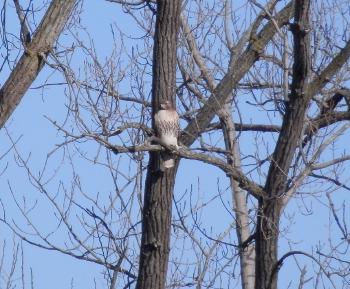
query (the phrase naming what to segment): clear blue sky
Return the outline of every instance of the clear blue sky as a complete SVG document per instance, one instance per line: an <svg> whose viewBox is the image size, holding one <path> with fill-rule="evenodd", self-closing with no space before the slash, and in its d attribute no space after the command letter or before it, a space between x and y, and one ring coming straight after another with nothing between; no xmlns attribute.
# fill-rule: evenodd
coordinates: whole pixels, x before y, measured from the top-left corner
<svg viewBox="0 0 350 289"><path fill-rule="evenodd" d="M45 115L62 123L65 117L67 99L62 86L45 89L30 89L6 125L6 128L13 140L18 140L17 146L22 156L28 158L31 168L36 172L42 171L47 155L62 139ZM26 278L29 278L29 268L33 269L35 289L60 289L71 288L72 277L74 288L94 288L94 277L98 288L104 288L105 284L100 266L83 262L61 254L40 249L24 244L24 257L26 273ZM329 211L326 205L317 199L308 199L304 201L300 199L292 202L286 211L283 218L282 229L289 226L288 230L281 233L284 237L280 245L280 255L289 250L288 237L294 242L293 248L308 251L314 249L320 239L327 248L328 225L330 218ZM43 230L50 231L55 223L51 223L53 215L52 208L42 201L42 197L34 187L30 185L25 171L16 164L13 152L11 152L0 161L0 172L7 166L0 179L1 199L5 206L9 219L13 218L20 224L25 225L25 221L19 217L10 192L10 186L19 201L23 202L23 195L28 204L33 204L36 200L40 201L31 216ZM94 1L85 1L81 18L82 25L86 27L101 59L110 55L112 43L110 25L116 23L124 32L137 37L143 36L135 28L135 21L121 12L119 5L96 0ZM215 168L191 161L183 161L177 177L181 182L177 183L175 192L177 196L181 195L187 190L203 196L203 200L207 200L217 193L218 188L225 191L227 184L224 175ZM88 165L75 159L85 187L92 194L97 193L106 194L113 189L110 178L102 167L97 165ZM230 216L225 210L217 209L220 204L220 200L216 200L209 208L202 220L207 223L207 227L213 226L213 232L219 232L227 226L232 220ZM281 288L286 288L290 281L294 282L292 288L296 288L298 273L291 257L282 268L280 278ZM11 145L5 129L0 131L1 144L0 151L1 156ZM0 232L1 240L6 239L10 248L12 244L12 234L4 225L0 223ZM341 191L334 194L336 206L339 207L344 200L350 201L349 192ZM51 69L45 68L33 85L33 88L41 84L47 79ZM65 164L59 171L59 177L69 185L71 176L65 169ZM13 27L15 34L18 27L17 18L13 15L7 18L9 27ZM59 160L60 153L50 159L48 171L52 171ZM9 72L1 71L0 76L0 84L4 82ZM61 40L68 43L72 40L70 34L66 33ZM49 78L49 82L61 81L60 77L55 74ZM302 264L311 264L303 257L297 257ZM247 108L247 119L252 118L257 119ZM11 252L6 252L6 264L11 260ZM339 235L339 231L331 229L333 236ZM243 149L254 149L245 143ZM228 202L229 194L225 193L223 198ZM82 63L84 59L75 59L76 63ZM291 227L289 220L293 216ZM51 188L56 188L55 182ZM349 217L348 210L345 217ZM346 145L346 140L341 144ZM313 264L316 271L317 266ZM310 209L309 213L306 208Z"/></svg>

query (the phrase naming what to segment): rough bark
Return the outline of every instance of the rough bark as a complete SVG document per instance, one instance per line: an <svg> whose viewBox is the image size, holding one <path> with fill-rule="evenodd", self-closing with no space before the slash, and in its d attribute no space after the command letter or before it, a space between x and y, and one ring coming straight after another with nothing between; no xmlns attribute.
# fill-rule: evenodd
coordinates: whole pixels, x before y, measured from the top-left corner
<svg viewBox="0 0 350 289"><path fill-rule="evenodd" d="M31 42L26 45L25 50L19 61L3 86L0 91L0 128L2 128L5 123L13 112L20 101L43 67L45 63L43 57L49 53L68 20L71 13L75 6L76 0L68 0L64 1L58 0L53 0L34 35Z"/></svg>
<svg viewBox="0 0 350 289"><path fill-rule="evenodd" d="M139 289L160 289L165 287L167 268L168 264L172 208L172 198L176 168L166 169L163 173L159 168L159 161L160 157L159 152L151 152L149 164L146 179L144 201L142 224L142 232L141 249L138 278L136 288ZM160 101L169 100L175 104L176 78L176 54L177 38L179 23L179 16L181 8L181 0L157 0L157 8L153 60L152 104L153 114L157 111Z"/></svg>
<svg viewBox="0 0 350 289"><path fill-rule="evenodd" d="M265 188L268 198L261 198L259 201L259 211L256 235L256 270L255 289L277 289L277 281L278 273L275 266L278 262L278 250L279 226L281 207L281 196L285 193L287 186L288 174L291 163L299 141L301 137L304 121L306 111L311 97L307 93L307 85L309 70L309 39L308 35L309 29L309 8L310 4L309 0L297 0L295 6L295 17L292 31L294 36L294 53L293 76L291 87L291 93L282 125L281 131L272 158L266 181Z"/></svg>

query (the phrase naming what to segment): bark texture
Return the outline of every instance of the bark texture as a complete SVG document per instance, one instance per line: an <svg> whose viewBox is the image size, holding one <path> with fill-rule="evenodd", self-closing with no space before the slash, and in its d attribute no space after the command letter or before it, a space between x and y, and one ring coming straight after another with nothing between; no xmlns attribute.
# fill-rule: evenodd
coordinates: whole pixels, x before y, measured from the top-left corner
<svg viewBox="0 0 350 289"><path fill-rule="evenodd" d="M295 17L292 31L294 38L294 53L293 76L290 95L285 116L284 115L281 131L272 158L266 181L265 187L268 197L259 199L259 211L256 236L256 278L255 289L277 289L277 279L278 273L275 266L278 262L278 251L279 225L281 209L281 197L286 192L289 169L299 141L301 137L304 121L306 111L311 97L307 92L308 77L310 64L309 49L309 12L310 0L297 0L295 4Z"/></svg>
<svg viewBox="0 0 350 289"><path fill-rule="evenodd" d="M45 63L43 57L49 53L69 18L77 0L67 0L63 1L59 0L53 0L34 35L31 42L25 45L25 51L17 64L0 91L0 128L2 128L21 100L24 95L39 73Z"/></svg>
<svg viewBox="0 0 350 289"><path fill-rule="evenodd" d="M167 268L168 264L172 208L172 198L176 169L172 168L161 171L159 166L160 156L159 152L151 152L149 164L146 178L142 225L142 232L141 249L139 271L136 288L139 289L160 289L165 288ZM176 79L176 55L177 37L179 25L179 18L181 7L181 0L157 0L157 8L154 47L153 62L152 101L153 115L159 109L159 103L169 99L175 105Z"/></svg>

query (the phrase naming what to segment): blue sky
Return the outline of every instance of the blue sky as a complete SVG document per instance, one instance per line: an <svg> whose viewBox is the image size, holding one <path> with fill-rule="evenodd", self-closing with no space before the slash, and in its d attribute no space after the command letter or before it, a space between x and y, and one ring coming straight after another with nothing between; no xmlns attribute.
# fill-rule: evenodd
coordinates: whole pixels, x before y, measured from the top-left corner
<svg viewBox="0 0 350 289"><path fill-rule="evenodd" d="M6 129L14 140L20 139L17 145L22 156L29 158L31 168L37 172L43 168L48 152L52 151L60 141L57 131L45 117L47 116L58 121L63 121L66 113L65 105L67 101L62 87L58 86L47 89L30 89L26 94L6 125ZM30 267L33 271L35 288L49 288L56 289L71 288L72 281L75 288L94 288L94 278L99 289L105 286L100 266L94 264L83 262L55 252L43 250L24 243L24 259L26 279L29 287ZM23 194L27 201L32 204L39 199L39 204L33 215L35 221L45 230L53 229L51 224L46 222L48 215L52 216L53 210L47 203L40 204L41 197L37 190L30 185L25 171L16 165L14 155L10 152L2 161L0 170L7 165L5 173L1 176L0 185L2 193L1 199L6 205L6 212L18 222L20 217L10 194L9 184L21 202ZM118 6L103 1L87 1L83 9L82 20L87 27L101 56L110 54L109 46L102 45L105 38L110 36L110 24L118 19L133 25L131 21L122 15ZM37 80L33 83L32 87L36 87L45 81L52 70L46 67L41 72ZM1 132L1 154L5 152L11 145L4 129ZM9 28L13 28L13 32L17 33L18 25L16 17L12 12L7 18ZM0 225L0 236L7 236L8 248L10 248L12 238L12 234L5 226ZM100 177L97 182L92 180L86 185L93 191L107 183ZM81 174L91 175L99 171L91 167L87 167L85 171L81 169ZM2 71L0 75L0 83L3 83L9 73ZM56 75L49 77L49 82L55 82L63 79ZM70 175L61 169L59 173L63 178L69 179ZM10 250L6 253L7 263L11 260L12 251ZM51 162L53 168L59 157L53 156ZM59 39L72 38L67 34ZM16 277L20 277L20 270Z"/></svg>
<svg viewBox="0 0 350 289"><path fill-rule="evenodd" d="M56 73L51 75L52 69L45 67L30 90L26 94L6 125L0 132L1 141L0 156L12 146L7 133L16 141L19 152L27 161L34 172L39 173L44 167L48 152L52 151L62 140L62 136L46 117L53 119L60 123L64 122L66 115L66 106L68 102L62 85L41 89L32 89L46 82L60 82L63 78ZM35 289L49 288L56 289L71 288L71 281L75 288L94 288L94 279L97 287L102 289L105 285L100 266L83 262L55 252L47 251L24 244L24 256L26 277L29 281L29 268L33 269ZM322 240L327 248L328 223L331 218L323 198L299 199L292 201L285 213L282 224L282 229L290 224L289 217L293 216L292 224L287 231L283 232L284 239L280 242L280 253L283 254L289 250L288 238L295 242L292 247L310 251ZM0 171L7 166L0 179L1 199L5 206L9 219L13 218L19 224L25 225L26 221L21 218L11 196L11 188L19 202L27 202L29 207L37 202L36 209L32 213L32 217L42 230L48 232L55 227L54 212L45 199L30 183L24 169L18 166L13 150L1 160ZM143 35L136 27L134 20L121 11L120 6L104 1L85 1L81 18L81 23L89 33L101 61L112 54L111 24L116 23L125 34L138 38ZM177 178L175 197L191 193L194 200L197 198L204 202L211 199L220 189L223 193L223 201L229 205L230 196L224 174L217 169L198 162L183 160ZM74 156L74 164L79 169L80 179L87 194L99 194L105 199L113 189L113 184L106 168L97 164L91 164ZM212 227L212 235L221 232L232 222L232 217L220 206L221 200L217 198L207 208L201 216L207 228ZM59 162L64 157L63 152L57 152L49 158L46 174L47 178L58 168L55 181L47 185L53 192L59 188L59 178L69 186L72 179L71 167L67 162L59 167ZM295 282L291 288L296 288L298 272L293 261L288 259L287 266L282 268L280 277L281 287L285 289L290 280ZM350 200L345 191L339 191L334 194L336 206L339 208L344 200ZM17 18L12 14L8 15L9 26L15 34L18 27ZM0 235L7 239L10 246L12 234L5 226L0 224ZM244 111L247 121L259 118L258 114L247 106ZM62 44L70 43L72 39L70 32L66 32L60 39ZM81 73L83 74L84 57L80 56L73 60L74 65L81 65ZM255 147L246 144L243 137L242 150L248 152ZM7 78L8 71L0 72L0 84ZM88 144L83 148L93 153L96 148ZM81 30L79 35L88 43L87 35ZM308 264L311 270L311 263L300 257L301 263ZM130 49L132 43L124 42L125 49ZM332 228L330 233L336 236L340 233ZM11 258L11 252L6 253L7 263ZM339 152L346 144L346 139L340 145ZM63 232L61 241L57 235L57 241L61 243L65 236ZM128 91L129 87L119 87L123 91ZM313 213L306 212L305 207L310 208ZM318 187L307 187L312 191ZM347 210L345 216L350 216ZM305 213L300 215L300 210Z"/></svg>

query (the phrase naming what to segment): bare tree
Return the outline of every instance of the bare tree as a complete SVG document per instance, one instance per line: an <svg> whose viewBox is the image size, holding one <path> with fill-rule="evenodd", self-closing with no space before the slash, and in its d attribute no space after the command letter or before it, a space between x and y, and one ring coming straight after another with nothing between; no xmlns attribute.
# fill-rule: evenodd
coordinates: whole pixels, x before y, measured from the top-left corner
<svg viewBox="0 0 350 289"><path fill-rule="evenodd" d="M106 40L112 52L104 59L93 38L78 20L69 26L70 43L57 43L58 49L33 57L48 68L55 77L46 79L37 89L63 88L66 95L64 119L56 120L48 114L47 119L59 134L39 173L31 165L31 158L21 153L21 142L8 130L4 131L12 146L1 158L3 162L13 154L29 179L29 185L40 194L33 204L44 204L53 208L49 233L33 218L34 210L15 189L13 179L9 178L8 191L22 217L13 218L4 204L0 220L25 242L47 250L53 250L80 260L94 263L103 268L108 288L287 288L346 288L350 285L349 263L345 255L349 248L347 192L349 150L345 139L349 137L350 115L349 63L350 45L347 1L255 1L208 0L178 1L169 0L147 1L109 0L98 3L111 5L134 22L133 36L118 20L111 27L110 38ZM182 127L178 149L155 140L154 114L163 100L169 100L177 107ZM327 212L328 228L317 240L305 240L308 245L300 245L301 236L293 232L312 216L317 220L324 216ZM160 153L172 153L177 159L175 168L159 170ZM18 39L26 39L29 30L18 1L13 3L22 24ZM22 58L32 57L31 49L26 48ZM82 11L76 11L76 20L85 17ZM22 60L18 60L13 71L18 71ZM211 185L209 192L202 183ZM215 175L201 170L215 171ZM286 277L279 281L279 273Z"/></svg>

